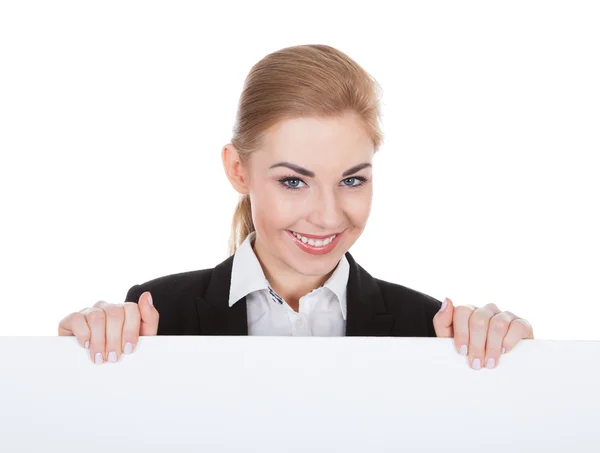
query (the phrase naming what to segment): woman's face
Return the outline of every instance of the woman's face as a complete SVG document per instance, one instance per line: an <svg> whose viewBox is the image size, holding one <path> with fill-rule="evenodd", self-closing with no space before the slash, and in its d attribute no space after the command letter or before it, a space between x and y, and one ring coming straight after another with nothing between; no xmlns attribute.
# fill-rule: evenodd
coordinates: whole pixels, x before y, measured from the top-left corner
<svg viewBox="0 0 600 453"><path fill-rule="evenodd" d="M280 262L304 275L322 276L332 271L347 250L354 244L365 228L372 204L372 159L374 147L356 115L350 114L337 118L301 118L282 121L269 130L263 147L251 155L248 167L239 166L242 182L231 180L240 193L250 193L253 220L256 231L255 251L259 257ZM306 237L338 235L329 246L312 247L302 239L296 240L291 232L298 233ZM232 164L237 157L235 151L226 160Z"/></svg>

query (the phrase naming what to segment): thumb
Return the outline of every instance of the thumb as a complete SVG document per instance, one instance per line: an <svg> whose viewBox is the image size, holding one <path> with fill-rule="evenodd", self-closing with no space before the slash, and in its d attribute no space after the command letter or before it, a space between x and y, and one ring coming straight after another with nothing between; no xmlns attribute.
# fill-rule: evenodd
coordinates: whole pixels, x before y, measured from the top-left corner
<svg viewBox="0 0 600 453"><path fill-rule="evenodd" d="M140 331L140 336L150 336L157 335L159 319L159 314L156 308L154 307L151 292L147 291L140 295L138 302L139 309L141 314Z"/></svg>
<svg viewBox="0 0 600 453"><path fill-rule="evenodd" d="M453 311L454 309L452 301L448 298L445 298L441 308L438 312L433 318L433 322L437 338L438 337L445 337L443 338L453 337Z"/></svg>

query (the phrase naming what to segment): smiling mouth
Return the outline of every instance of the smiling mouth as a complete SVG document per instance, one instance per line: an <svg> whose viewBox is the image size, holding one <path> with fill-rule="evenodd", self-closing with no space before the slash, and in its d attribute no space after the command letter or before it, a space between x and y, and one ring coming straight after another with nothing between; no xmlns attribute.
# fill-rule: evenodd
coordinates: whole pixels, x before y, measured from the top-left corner
<svg viewBox="0 0 600 453"><path fill-rule="evenodd" d="M342 233L338 233L328 236L308 237L298 233L291 230L286 230L300 242L311 247L319 248L320 247L326 247L338 237Z"/></svg>

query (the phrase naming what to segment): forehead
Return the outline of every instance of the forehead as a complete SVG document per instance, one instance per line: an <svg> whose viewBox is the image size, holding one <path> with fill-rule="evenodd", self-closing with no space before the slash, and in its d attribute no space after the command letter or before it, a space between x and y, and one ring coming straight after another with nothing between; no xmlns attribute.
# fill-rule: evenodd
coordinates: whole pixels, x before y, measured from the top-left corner
<svg viewBox="0 0 600 453"><path fill-rule="evenodd" d="M302 165L316 164L320 161L329 162L341 162L342 166L354 163L369 161L374 150L372 141L366 132L359 117L353 113L338 117L306 117L282 120L266 132L263 144L259 158L264 161L269 160L283 160Z"/></svg>

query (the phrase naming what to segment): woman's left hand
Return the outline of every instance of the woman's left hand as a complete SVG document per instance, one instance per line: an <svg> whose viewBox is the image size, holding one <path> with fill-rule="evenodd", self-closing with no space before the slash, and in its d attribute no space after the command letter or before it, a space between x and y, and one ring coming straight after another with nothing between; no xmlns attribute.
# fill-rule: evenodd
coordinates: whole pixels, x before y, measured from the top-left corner
<svg viewBox="0 0 600 453"><path fill-rule="evenodd" d="M479 370L484 363L486 368L495 369L501 354L509 352L522 339L533 339L533 329L529 322L507 311L500 311L496 305L491 303L479 308L472 305L459 306L455 307L450 299L446 298L440 310L432 319L437 337L454 337L456 350L462 355L468 355L468 361L472 368Z"/></svg>

